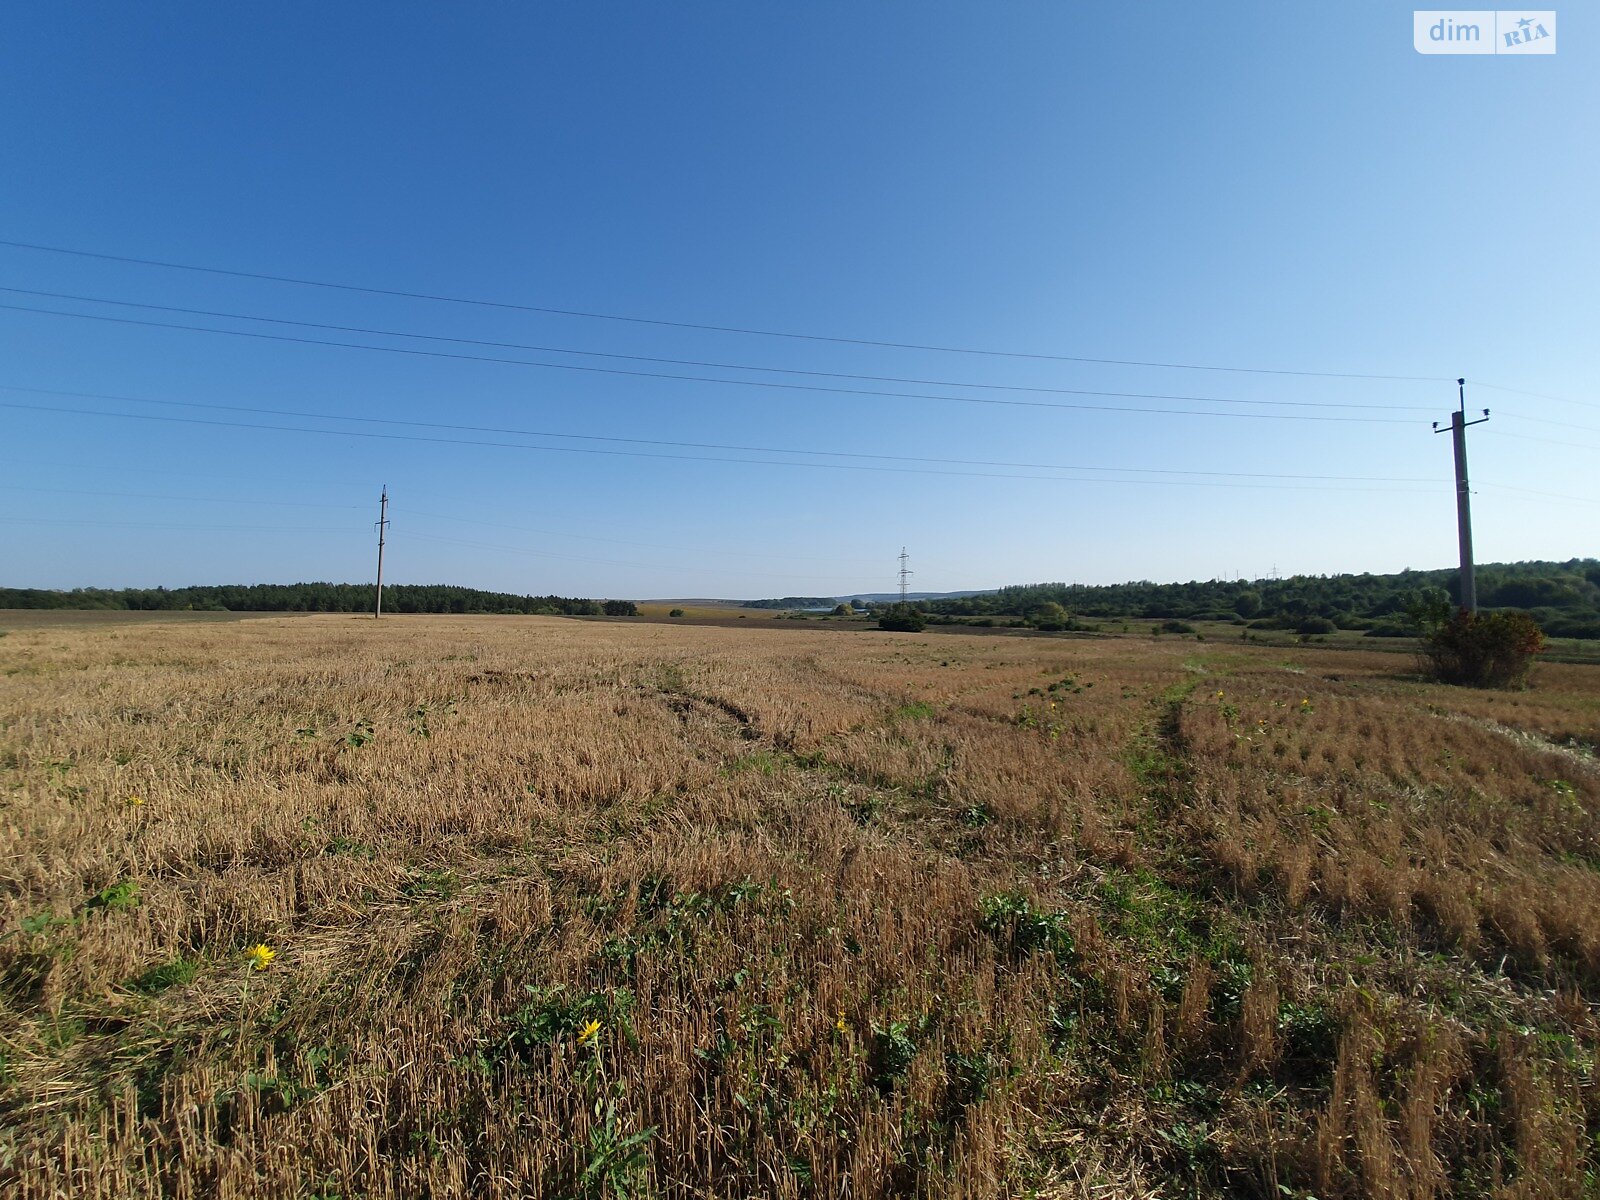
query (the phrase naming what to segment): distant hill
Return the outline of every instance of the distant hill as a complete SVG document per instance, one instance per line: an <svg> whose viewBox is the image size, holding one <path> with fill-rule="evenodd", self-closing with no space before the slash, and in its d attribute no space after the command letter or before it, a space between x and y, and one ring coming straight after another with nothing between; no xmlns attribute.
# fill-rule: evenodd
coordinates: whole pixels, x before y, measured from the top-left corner
<svg viewBox="0 0 1600 1200"><path fill-rule="evenodd" d="M0 588L0 609L177 610L275 612L367 612L373 606L373 584L310 583L200 586L178 588L45 590ZM383 601L386 612L413 613L599 615L606 611L600 600L508 594L455 586L396 584L384 588Z"/></svg>
<svg viewBox="0 0 1600 1200"><path fill-rule="evenodd" d="M1072 617L1140 619L1239 619L1278 628L1296 628L1320 622L1381 635L1409 632L1403 618L1409 602L1420 593L1444 593L1458 601L1459 571L1448 568L1383 574L1308 576L1248 581L1136 582L1112 585L1029 584L1005 587L993 592L931 601L922 606L930 613L950 617L1027 616L1044 603L1060 604ZM1484 608L1512 608L1530 612L1551 636L1600 638L1600 560L1588 558L1556 562L1490 563L1476 568L1478 602Z"/></svg>

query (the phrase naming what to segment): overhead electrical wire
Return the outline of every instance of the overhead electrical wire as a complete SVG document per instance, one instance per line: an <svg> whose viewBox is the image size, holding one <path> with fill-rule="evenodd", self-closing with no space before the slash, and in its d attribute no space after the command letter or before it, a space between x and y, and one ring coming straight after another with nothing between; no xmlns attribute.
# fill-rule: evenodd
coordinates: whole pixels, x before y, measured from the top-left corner
<svg viewBox="0 0 1600 1200"><path fill-rule="evenodd" d="M786 454L959 466L1000 467L1027 470L1049 470L1335 482L1416 483L1427 484L1436 482L1430 478L1323 475L1218 471L962 459L922 456L892 455L799 448L710 443L569 433L506 427L489 427L450 423L416 421L390 417L364 417L321 412L142 398L112 394L31 388L0 384L0 391L221 411L464 432L497 434L744 453Z"/></svg>
<svg viewBox="0 0 1600 1200"><path fill-rule="evenodd" d="M767 459L528 444L358 430L339 430L4 403L0 407L55 413L307 434L684 461L1061 482L1264 488L1311 491L1397 491L1427 494L1414 488L1303 487L1283 482L1251 483L1212 482L1239 479L1330 483L1433 483L1429 480L1006 462L691 442L498 428L8 387L12 391L322 420L630 445L953 466L1183 477L1168 480L1019 474ZM100 253L0 239L0 246L143 266L386 297L696 331L912 351L1051 362L1294 377L1428 383L1451 382L1443 377L1370 374L1062 355L835 336L671 320L391 289ZM766 365L651 356L370 328L1 286L11 294L364 336L723 371L985 391L1278 408L1427 411L1423 406L1241 398L1048 387L799 369ZM0 309L74 319L336 348L692 383L825 393L1100 412L1366 423L1406 423L1404 419L1261 412L1222 412L923 393L681 374L309 338L0 303ZM278 504L291 507L352 508L356 506L0 485L5 490L209 503ZM344 530L259 526L214 526L2 517L6 523L339 534ZM661 569L664 565L587 558L445 538L413 531L412 536L431 541L579 561ZM1589 408L1600 404L1474 380L1475 386ZM1481 486L1555 500L1597 505L1598 500L1486 482ZM417 511L416 516L550 535L548 531ZM1588 432L1600 432L1589 426L1508 412L1517 419ZM1502 436L1575 448L1572 443L1500 431ZM562 533L585 540L648 545ZM765 574L769 578L813 578Z"/></svg>
<svg viewBox="0 0 1600 1200"><path fill-rule="evenodd" d="M1600 445L1592 445L1553 438L1548 438L1525 434L1521 434L1491 427L1492 431L1491 438L1509 438L1560 447L1564 449L1590 451L1600 453Z"/></svg>
<svg viewBox="0 0 1600 1200"><path fill-rule="evenodd" d="M557 537L619 545L656 549L686 554L712 554L745 558L774 559L791 562L805 559L791 554L765 554L724 550L710 551L700 548L684 547L654 542L611 538L509 524L447 514L427 512L398 504L391 499L390 511L406 516L463 523L483 527L530 533L548 537ZM849 560L830 556L811 560L867 566L876 560L856 559ZM414 490L407 488L409 494Z"/></svg>
<svg viewBox="0 0 1600 1200"><path fill-rule="evenodd" d="M360 510L359 504L312 504L302 501L268 501L264 499L241 499L236 496L168 496L140 491L101 491L84 488L50 488L0 482L0 490L50 494L54 496L101 496L118 499L161 499L165 501L181 501L185 504L251 504L298 509ZM699 554L699 550L681 546L663 546L657 542L624 541L620 538L596 538L588 534L568 533L558 530L535 530L524 525L507 525L437 512L426 512L390 504L390 511L404 516L421 517L522 533L537 533L548 538L572 538L581 541L607 542L616 546L639 546L662 550L677 550L686 554ZM781 558L786 562L794 562L795 554L749 554L735 550L718 550L717 554L748 558ZM828 557L826 563L852 562L866 565L866 558L847 558ZM196 528L266 528L270 526L206 526ZM18 519L28 523L49 523L44 520ZM629 563L629 565L648 566L652 563ZM798 579L806 576L781 576Z"/></svg>
<svg viewBox="0 0 1600 1200"><path fill-rule="evenodd" d="M1487 481L1476 481L1474 486L1486 486L1497 490L1571 502L1595 505L1600 505L1600 498L1582 497L1524 488Z"/></svg>
<svg viewBox="0 0 1600 1200"><path fill-rule="evenodd" d="M1600 408L1600 403L1563 397L1548 393L1510 387L1492 383L1487 383L1475 380L1468 380L1472 386L1486 388L1507 393L1551 400L1558 402L1586 408Z"/></svg>
<svg viewBox="0 0 1600 1200"><path fill-rule="evenodd" d="M587 447L551 446L359 430L337 430L149 414L123 413L55 406L0 402L0 408L156 422L398 441L492 447L524 451L784 467L862 472L1065 482L1141 484L1338 492L1393 492L1428 494L1421 488L1396 488L1295 486L1290 484L1218 482L1203 480L1113 480L896 467L882 467L851 463L822 463L655 453Z"/></svg>
<svg viewBox="0 0 1600 1200"><path fill-rule="evenodd" d="M222 473L172 469L125 463L119 458L114 467L117 473L127 473L179 477L190 480L213 480L241 484L240 472ZM320 479L310 480L289 480L280 472L274 472L270 478L270 486L283 486L286 482L294 484L297 492L303 488L322 489L365 494L371 490L365 485ZM71 460L57 458L31 457L27 458L0 458L0 464L26 467L55 466L69 468L76 472L86 470L83 459Z"/></svg>
<svg viewBox="0 0 1600 1200"><path fill-rule="evenodd" d="M1252 374L1408 382L1451 382L1444 377L1302 370L1091 357L1000 350L824 335L633 316L384 288L119 255L0 238L0 246L119 263L389 297L690 330L905 350L1043 361Z"/></svg>
<svg viewBox="0 0 1600 1200"><path fill-rule="evenodd" d="M1253 419L1379 424L1410 423L1405 418L1356 417L1270 412L1210 412L1201 410L1089 404L907 392L677 374L568 363L555 363L398 346L386 346L310 338L248 330L226 329L92 313L73 312L15 304L0 304L2 310L139 327L185 331L287 343L461 361L480 362L553 370L752 388L765 388L814 393L869 396L975 404L1062 409L1068 410ZM1261 401L1263 407L1274 402Z"/></svg>
<svg viewBox="0 0 1600 1200"><path fill-rule="evenodd" d="M1583 432L1600 433L1600 427L1544 418L1528 416L1520 414L1499 412L1495 415L1513 419L1556 427L1578 430Z"/></svg>
<svg viewBox="0 0 1600 1200"><path fill-rule="evenodd" d="M154 522L134 522L94 519L35 518L0 516L0 523L54 526L89 526L97 528L154 528L176 530L238 532L275 532L349 535L352 531L347 528L263 526L259 525L203 525Z"/></svg>
<svg viewBox="0 0 1600 1200"><path fill-rule="evenodd" d="M411 531L406 535L411 538L466 547L524 554L535 557L596 564L650 569L704 573L704 567L688 564L643 563L630 561L593 558L439 536ZM751 578L817 580L818 576L768 572L725 571L721 573Z"/></svg>
<svg viewBox="0 0 1600 1200"><path fill-rule="evenodd" d="M249 321L334 332L427 341L487 348L561 354L667 365L872 382L1027 393L1241 405L1425 412L1435 410L1436 406L1290 400L1263 400L1181 394L1131 392L973 382L809 370L704 360L670 358L597 351L316 322L225 311L191 308L20 288L0 285L0 292L217 319ZM539 364L558 368L563 364Z"/></svg>
<svg viewBox="0 0 1600 1200"><path fill-rule="evenodd" d="M265 500L251 498L183 496L127 492L74 489L39 486L0 484L0 490L36 493L63 494L116 498L129 498L179 501L187 503L216 503L271 506L345 510L358 510L360 506L347 504L328 504Z"/></svg>

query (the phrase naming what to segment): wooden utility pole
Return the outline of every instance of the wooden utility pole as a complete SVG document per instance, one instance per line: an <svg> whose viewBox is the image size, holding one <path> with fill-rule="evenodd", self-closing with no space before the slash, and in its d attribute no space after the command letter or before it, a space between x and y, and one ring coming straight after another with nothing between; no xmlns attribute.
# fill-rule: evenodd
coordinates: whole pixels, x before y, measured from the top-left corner
<svg viewBox="0 0 1600 1200"><path fill-rule="evenodd" d="M383 563L386 527L389 522L386 515L387 505L387 492L385 483L380 500L380 519L376 524L378 532L377 577L375 596L374 619L381 617L383 577Z"/></svg>
<svg viewBox="0 0 1600 1200"><path fill-rule="evenodd" d="M1489 409L1484 409L1482 418L1470 421L1465 419L1464 378L1458 378L1458 410L1452 414L1449 427L1453 440L1456 486L1460 567L1460 609L1475 614L1477 610L1471 524L1467 455L1466 430L1468 426L1483 423L1489 419ZM1439 423L1434 421L1434 433L1444 432Z"/></svg>

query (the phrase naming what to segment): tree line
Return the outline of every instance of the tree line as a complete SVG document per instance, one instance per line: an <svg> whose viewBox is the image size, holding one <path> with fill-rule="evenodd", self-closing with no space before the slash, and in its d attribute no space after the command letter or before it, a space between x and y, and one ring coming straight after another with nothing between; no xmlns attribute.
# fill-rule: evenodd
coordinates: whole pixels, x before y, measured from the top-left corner
<svg viewBox="0 0 1600 1200"><path fill-rule="evenodd" d="M37 609L162 610L278 612L367 612L373 608L373 585L367 584L304 583L108 589L86 588L67 590L0 588L0 608ZM632 601L521 595L446 585L395 584L384 587L383 600L385 612L416 613L632 616L638 613Z"/></svg>
<svg viewBox="0 0 1600 1200"><path fill-rule="evenodd" d="M773 599L746 600L741 603L741 607L753 609L773 609L775 610L832 608L836 602L835 597L821 597L789 596Z"/></svg>
<svg viewBox="0 0 1600 1200"><path fill-rule="evenodd" d="M989 594L922 602L917 606L930 615L949 617L1030 617L1046 606L1058 606L1074 617L1173 620L1241 620L1285 629L1317 625L1399 635L1413 632L1406 615L1420 597L1445 596L1453 603L1459 602L1459 576L1455 568L1382 574L1317 575L1247 581L1210 580L1167 584L1142 581L1111 585L1048 583L1008 586ZM1477 568L1477 598L1482 608L1519 610L1531 614L1550 636L1600 638L1600 559L1572 559L1565 562L1488 563Z"/></svg>

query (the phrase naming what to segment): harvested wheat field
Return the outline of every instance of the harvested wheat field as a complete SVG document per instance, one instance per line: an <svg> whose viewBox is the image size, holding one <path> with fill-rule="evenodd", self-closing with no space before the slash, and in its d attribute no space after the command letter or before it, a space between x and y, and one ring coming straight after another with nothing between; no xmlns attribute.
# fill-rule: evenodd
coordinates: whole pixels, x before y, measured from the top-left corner
<svg viewBox="0 0 1600 1200"><path fill-rule="evenodd" d="M0 639L0 788L4 921L0 960L0 1178L7 1196L660 1197L1580 1196L1596 1194L1600 976L1600 669L1545 664L1526 693L1488 693L1420 684L1404 656L1131 639L1053 640L483 618L326 616L233 623L31 627Z"/></svg>

